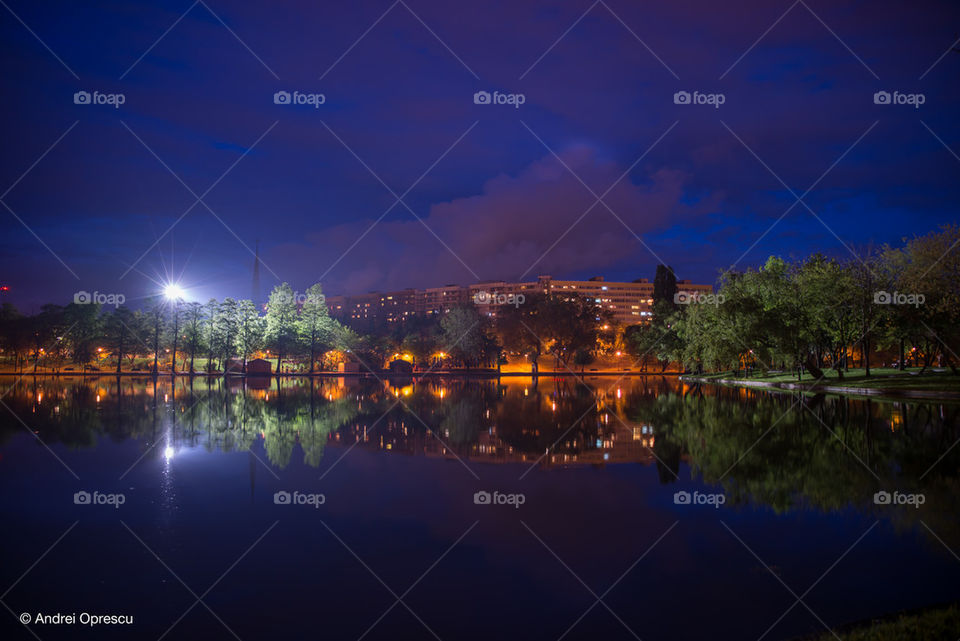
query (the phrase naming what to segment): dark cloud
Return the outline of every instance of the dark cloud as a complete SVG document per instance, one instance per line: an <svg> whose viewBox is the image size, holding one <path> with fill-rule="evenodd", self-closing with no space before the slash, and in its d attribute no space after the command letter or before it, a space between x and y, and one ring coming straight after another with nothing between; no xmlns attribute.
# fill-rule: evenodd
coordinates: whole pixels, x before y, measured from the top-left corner
<svg viewBox="0 0 960 641"><path fill-rule="evenodd" d="M479 194L432 205L422 220L395 220L376 224L345 257L341 254L373 224L372 220L350 222L309 237L310 246L290 245L277 249L272 255L286 257L277 264L306 264L325 270L335 261L339 261L328 278L335 289L346 291L438 285L449 282L467 283L476 280L474 274L484 279L534 279L540 272L561 275L601 273L634 261L638 254L647 255L643 262L656 260L635 236L657 231L717 208L719 195L691 205L682 203L687 176L679 170L660 169L636 184L629 177L617 182L626 169L615 162L599 158L595 149L580 146L562 152L560 160L549 154L514 175L501 174L486 181ZM598 203L581 180L599 196L616 184L604 200L610 209Z"/></svg>

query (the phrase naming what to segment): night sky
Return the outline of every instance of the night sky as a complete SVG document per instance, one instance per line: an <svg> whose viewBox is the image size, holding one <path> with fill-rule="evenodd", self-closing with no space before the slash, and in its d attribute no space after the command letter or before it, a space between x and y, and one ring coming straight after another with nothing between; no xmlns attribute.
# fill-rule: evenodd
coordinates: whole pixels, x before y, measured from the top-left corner
<svg viewBox="0 0 960 641"><path fill-rule="evenodd" d="M337 2L58 2L3 0L0 15L3 150L0 176L0 284L11 287L2 297L31 312L44 302L68 303L78 290L123 294L132 305L171 278L181 280L191 298L249 297L254 245L260 241L263 290L284 279L299 291L320 279L328 295L553 274L557 277L651 278L658 262L672 264L679 277L712 284L729 265L756 266L772 254L797 258L819 250L834 256L928 232L960 218L960 81L960 5L954 2L624 2L442 2L425 0ZM324 94L322 105L274 104L277 91ZM123 94L123 105L74 103L77 91ZM523 94L523 104L474 104L478 91ZM677 91L722 94L723 104L674 104ZM900 97L922 94L923 104L874 104L878 90Z"/></svg>

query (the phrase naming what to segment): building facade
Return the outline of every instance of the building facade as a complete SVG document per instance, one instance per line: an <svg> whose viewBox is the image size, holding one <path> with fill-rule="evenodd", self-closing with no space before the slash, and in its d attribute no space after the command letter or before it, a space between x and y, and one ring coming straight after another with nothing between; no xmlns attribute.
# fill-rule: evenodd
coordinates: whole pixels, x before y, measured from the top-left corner
<svg viewBox="0 0 960 641"><path fill-rule="evenodd" d="M595 277L588 280L558 280L544 274L536 280L524 282L484 281L467 286L453 285L423 289L408 289L384 293L372 292L363 295L326 297L332 317L348 323L400 322L412 316L425 316L445 313L458 304L474 303L488 315L495 317L500 309L507 305L519 305L528 296L535 293L563 297L582 296L612 314L614 321L622 325L631 325L645 322L651 316L653 301L653 284L647 279L640 279L630 282L605 281L603 277ZM691 294L710 294L714 289L709 285L692 284L689 280L679 280L676 291Z"/></svg>

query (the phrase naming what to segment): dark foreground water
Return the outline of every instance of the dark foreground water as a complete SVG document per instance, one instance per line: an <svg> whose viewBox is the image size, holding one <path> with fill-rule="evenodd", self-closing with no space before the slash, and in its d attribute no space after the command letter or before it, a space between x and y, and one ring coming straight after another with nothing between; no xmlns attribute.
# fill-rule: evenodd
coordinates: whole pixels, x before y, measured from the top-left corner
<svg viewBox="0 0 960 641"><path fill-rule="evenodd" d="M0 507L2 527L0 638L7 639L481 639L788 639L838 624L960 599L960 482L960 405L880 402L686 386L658 377L515 380L292 380L251 384L160 379L17 379L0 378ZM88 624L89 615L132 617L132 623Z"/></svg>

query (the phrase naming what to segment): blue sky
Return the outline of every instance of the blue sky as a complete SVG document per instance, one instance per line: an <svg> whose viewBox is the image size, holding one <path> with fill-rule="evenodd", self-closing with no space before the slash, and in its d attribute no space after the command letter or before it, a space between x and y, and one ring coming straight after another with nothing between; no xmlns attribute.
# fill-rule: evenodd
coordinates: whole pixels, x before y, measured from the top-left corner
<svg viewBox="0 0 960 641"><path fill-rule="evenodd" d="M428 1L331 3L158 2L40 3L12 0L0 12L4 58L0 189L0 280L12 289L3 296L30 311L47 301L66 303L77 290L122 293L132 302L152 293L164 279L181 279L192 297L250 296L251 249L260 242L264 289L283 279L300 291L319 279L329 294L537 276L651 278L658 261L673 265L680 277L711 283L726 266L755 266L773 254L794 258L818 251L839 257L873 244L893 243L958 220L960 128L957 121L960 8L951 3L840 2L636 3L622 1L449 3ZM277 91L323 94L323 105L274 104ZM474 93L523 94L523 104L475 104ZM123 105L74 103L77 92L123 95ZM705 101L722 104L676 104L677 91ZM902 104L876 104L877 91Z"/></svg>

